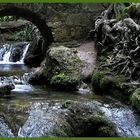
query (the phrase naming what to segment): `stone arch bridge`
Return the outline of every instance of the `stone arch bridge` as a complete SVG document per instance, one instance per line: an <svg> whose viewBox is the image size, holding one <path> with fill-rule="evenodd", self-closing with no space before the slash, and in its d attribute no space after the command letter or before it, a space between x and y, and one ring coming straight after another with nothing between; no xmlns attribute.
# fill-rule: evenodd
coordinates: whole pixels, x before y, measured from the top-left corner
<svg viewBox="0 0 140 140"><path fill-rule="evenodd" d="M44 38L48 43L48 46L54 39L54 41L59 42L64 42L74 40L80 40L85 37L85 36L92 27L92 20L96 17L104 10L105 6L106 5L98 4L72 4L50 3L1 3L0 6L0 16L4 16L13 15L20 16L31 22L35 25L36 25L39 30Z"/></svg>

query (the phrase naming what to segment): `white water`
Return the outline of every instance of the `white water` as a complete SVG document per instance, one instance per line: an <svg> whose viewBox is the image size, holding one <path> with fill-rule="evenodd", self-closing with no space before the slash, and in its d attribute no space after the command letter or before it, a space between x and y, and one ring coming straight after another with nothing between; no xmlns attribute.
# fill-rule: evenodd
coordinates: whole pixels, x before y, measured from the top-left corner
<svg viewBox="0 0 140 140"><path fill-rule="evenodd" d="M7 84L13 84L15 87L16 88L11 91L13 92L20 93L18 92L23 93L25 93L31 91L33 91L33 88L28 82L30 75L29 73L25 73L24 75L20 77L18 76L13 76L5 77L7 76L1 77L0 78L0 85L5 84L9 83Z"/></svg>
<svg viewBox="0 0 140 140"><path fill-rule="evenodd" d="M9 59L11 54L11 50L12 48L7 44L3 45L3 48L0 49L4 49L5 52L2 53L4 53L3 58L3 62L7 63L8 61L9 63Z"/></svg>
<svg viewBox="0 0 140 140"><path fill-rule="evenodd" d="M0 120L0 137L14 137L14 135L11 131L11 130L8 126L1 117Z"/></svg>
<svg viewBox="0 0 140 140"><path fill-rule="evenodd" d="M24 59L30 45L31 44L27 44L24 50L23 49L23 54L21 59L20 62L23 63L24 63Z"/></svg>
<svg viewBox="0 0 140 140"><path fill-rule="evenodd" d="M125 106L113 107L108 104L104 104L103 106L99 104L99 108L103 111L110 121L116 124L119 136L126 137L140 137L140 126L139 119L137 118L132 110ZM27 121L22 127L23 128L19 130L19 136L27 136L29 132L33 128L34 131L32 132L30 136L35 136L40 135L40 131L43 131L43 127L44 129L46 126L50 127L45 123L47 122L46 119L48 116L43 120L42 115L43 117L45 113L46 115L46 111L43 115L37 110L37 112L36 109L33 113L33 117L29 117ZM16 77L12 76L8 77L4 77L2 80L0 76L0 84L7 83L12 83L15 85L15 89L11 91L13 92L26 93L34 90L33 88L28 82L29 74L25 75L21 77ZM24 64L24 59L29 47L29 44L27 44L23 50L23 54L21 56L20 60L16 62L9 62L10 57L12 48L13 47L8 44L3 45L3 48L0 48L0 58L4 58L2 59L4 60L0 61L0 64L11 64L9 65L18 64ZM0 136L6 137L5 136L9 137L13 137L14 136L11 131L6 124L1 118L0 121ZM83 90L81 87L80 92L83 92ZM35 121L39 119L39 121ZM40 123L38 126L38 122ZM37 114L35 114L36 111Z"/></svg>
<svg viewBox="0 0 140 140"><path fill-rule="evenodd" d="M123 105L122 107L120 104L120 107L111 107L110 105L106 104L104 104L104 105L101 109L105 114L108 118L109 120L116 124L118 133L119 136L124 137L140 137L140 127L139 118L131 109L126 106Z"/></svg>
<svg viewBox="0 0 140 140"><path fill-rule="evenodd" d="M8 44L4 44L3 47L0 48L0 57L2 60L1 59L0 64L24 64L24 59L27 52L30 44L27 44L25 47L24 45L23 52L23 53L19 61L15 62L10 62L10 57L12 54L12 48L15 46Z"/></svg>
<svg viewBox="0 0 140 140"><path fill-rule="evenodd" d="M12 90L12 92L14 92L19 93L17 92L21 93L30 92L28 91L33 91L33 90L32 86L28 84L29 85L23 85L17 84L16 86L15 84L15 89Z"/></svg>
<svg viewBox="0 0 140 140"><path fill-rule="evenodd" d="M0 63L2 66L1 70L2 69L3 71L3 67L7 66L6 69L8 66L8 71L11 71L13 66L13 65L18 64L18 66L24 64L24 59L27 52L30 44L25 42L26 43L23 43L19 46L18 47L16 43L15 45L13 44L4 44L0 49L0 61L1 59ZM5 77L7 76L1 77L0 78L0 84L5 84L10 83L14 84L15 87L16 88L11 91L13 92L20 92L24 93L26 92L33 91L33 90L32 86L28 83L28 80L30 75L27 73L26 73L22 76L17 76L19 77L12 75L14 76ZM12 49L16 49L18 48L19 50L21 46L21 51L22 53L18 52L20 53L20 57L19 61L15 62L11 62L10 60L11 60L10 58L12 54ZM16 70L20 69L17 67L18 68L14 70Z"/></svg>

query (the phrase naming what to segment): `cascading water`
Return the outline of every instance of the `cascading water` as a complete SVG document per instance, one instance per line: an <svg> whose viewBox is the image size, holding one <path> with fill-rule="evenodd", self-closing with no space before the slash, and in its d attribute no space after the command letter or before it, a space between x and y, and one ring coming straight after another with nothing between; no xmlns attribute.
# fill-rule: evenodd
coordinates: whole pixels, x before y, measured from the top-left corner
<svg viewBox="0 0 140 140"><path fill-rule="evenodd" d="M103 116L105 115L107 119L113 123L116 127L117 136L122 137L140 137L140 116L134 112L131 108L123 104L119 101L109 97L99 97L100 98L98 102L97 100L98 100L98 96L95 102L95 100L91 101L87 101L87 104L89 104L91 108L95 105L97 109L98 109L102 112Z"/></svg>
<svg viewBox="0 0 140 140"><path fill-rule="evenodd" d="M22 93L23 91L23 93L31 91L33 91L33 87L28 83L28 78L29 80L30 74L29 73L25 73L24 75L20 77L16 76L12 76L6 77L7 76L0 77L0 85L3 84L13 84L15 87L16 88L11 91L13 92L17 92L15 93L19 92Z"/></svg>
<svg viewBox="0 0 140 140"><path fill-rule="evenodd" d="M52 111L54 108L49 109L47 116L46 113L47 109L48 111L48 107L46 101L49 98L54 99L54 96L52 90L51 93L51 97L48 96L46 89L41 88L39 89L32 87L28 82L30 75L24 64L24 59L29 47L29 43L24 42L26 43L18 44L6 44L1 46L0 49L0 70L5 72L6 71L18 70L27 71L24 74L16 76L17 75L5 76L1 76L0 79L0 84L11 83L15 85L15 89L11 91L14 93L18 93L16 96L23 96L20 93L29 93L31 92L35 93L34 100L35 103L31 109L29 111L30 116L27 119L20 127L17 135L13 133L12 128L10 129L2 116L1 118L1 114L5 113L0 111L0 137L12 137L17 136L21 137L38 136L43 136L49 130L51 130L51 125L47 126L48 122L47 121L52 118ZM116 124L118 135L124 137L140 137L140 128L139 117L128 107L123 105L117 101L113 101L113 104L118 104L115 106L110 105L112 104L107 104L103 102L103 103L98 102L94 102L97 106L105 115L110 121ZM64 98L62 99L67 98L65 100L70 98L70 96L74 96L74 100L78 100L78 99L77 95L73 94L71 94L67 96L67 92L63 95L60 93L56 93L57 96L60 95L59 99ZM18 98L20 102L25 98L26 102L29 97L30 97L32 100L33 96L29 96L25 94L27 96L22 99ZM35 100L39 99L38 97L40 94L41 96L41 104L40 104ZM22 117L23 112L18 112ZM45 106L42 102L45 98ZM5 102L7 109L9 106L7 106L7 101L6 104ZM19 109L14 108L17 112L18 110ZM37 105L37 108L35 108L35 104ZM8 105L9 105L9 101L8 100ZM45 93L44 95L41 93ZM53 114L54 116L57 114ZM55 120L51 120L52 122ZM18 123L20 122L15 122Z"/></svg>
<svg viewBox="0 0 140 140"><path fill-rule="evenodd" d="M14 135L5 123L3 119L1 117L0 120L0 137L14 137Z"/></svg>
<svg viewBox="0 0 140 140"><path fill-rule="evenodd" d="M10 54L11 56L11 51L12 47L11 47L7 44L3 45L3 48L1 48L2 55L1 58L2 62L9 62Z"/></svg>
<svg viewBox="0 0 140 140"><path fill-rule="evenodd" d="M23 54L20 60L21 63L24 63L24 59L30 45L31 44L27 44L24 50L23 49Z"/></svg>
<svg viewBox="0 0 140 140"><path fill-rule="evenodd" d="M115 101L113 104L113 105L106 104L102 104L100 108L102 110L109 120L116 124L118 133L119 136L124 137L140 137L140 124L139 117L138 115L134 113L134 111L130 109L130 108L126 106L121 104L119 101Z"/></svg>
<svg viewBox="0 0 140 140"><path fill-rule="evenodd" d="M15 69L15 71L19 69L25 68L24 67L24 59L29 47L30 43L24 42L20 42L22 43L6 44L2 45L0 48L0 65L2 66L1 70L6 71L11 71L14 67ZM0 84L11 83L15 85L15 90L14 88L13 92L21 92L32 91L32 88L30 84L28 84L29 73L25 73L24 75L18 76L14 76L16 75L5 77L7 76L0 77Z"/></svg>
<svg viewBox="0 0 140 140"><path fill-rule="evenodd" d="M23 63L26 54L28 50L30 44L25 42L26 43L21 43L23 44L19 46L14 44L5 44L0 47L0 64L24 64L24 61Z"/></svg>

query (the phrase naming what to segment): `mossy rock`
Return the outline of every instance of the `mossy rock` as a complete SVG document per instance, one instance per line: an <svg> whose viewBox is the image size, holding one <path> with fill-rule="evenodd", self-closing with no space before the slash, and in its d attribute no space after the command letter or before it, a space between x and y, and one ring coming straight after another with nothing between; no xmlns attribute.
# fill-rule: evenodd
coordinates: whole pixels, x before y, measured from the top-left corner
<svg viewBox="0 0 140 140"><path fill-rule="evenodd" d="M11 102L10 101L6 101L6 103L2 103L0 107L1 113L1 117L3 117L6 123L11 130L13 134L14 133L15 135L19 135L18 134L19 129L23 126L26 121L28 117L28 109L30 108L30 104L27 100L25 101L21 100L23 101L19 100L15 100ZM8 104L8 105L6 104L7 102Z"/></svg>
<svg viewBox="0 0 140 140"><path fill-rule="evenodd" d="M63 73L61 73L59 74L54 75L51 79L51 86L52 86L57 89L64 90L76 90L76 87L79 85L80 81L80 77L75 76L77 77L70 77L70 76Z"/></svg>
<svg viewBox="0 0 140 140"><path fill-rule="evenodd" d="M139 88L135 90L132 95L131 100L131 104L134 109L136 109L140 114L140 88Z"/></svg>
<svg viewBox="0 0 140 140"><path fill-rule="evenodd" d="M42 67L42 71L35 74L31 77L29 81L33 81L29 83L40 83L48 85L51 85L51 87L60 90L76 90L78 85L82 82L80 82L81 80L82 63L81 61L75 52L75 50L71 48L68 48L63 46L59 46L57 47L51 46L50 49L49 49L46 57L46 61L43 68Z"/></svg>
<svg viewBox="0 0 140 140"><path fill-rule="evenodd" d="M134 90L133 86L130 84L122 84L126 82L125 78L118 76L112 76L111 74L109 75L102 71L101 72L99 71L94 71L92 77L92 82L93 92L96 94L104 95L103 94L109 95L125 102L129 103L130 99L130 96Z"/></svg>
<svg viewBox="0 0 140 140"><path fill-rule="evenodd" d="M70 101L66 101L66 102L62 104L62 108L66 109L66 108L70 111L69 115L67 119L72 128L72 131L75 137L91 137L108 136L117 136L116 125L107 119L105 115L96 105L91 102L88 102L88 104L84 102ZM106 134L101 128L103 127L107 129L108 128L108 132L106 129ZM110 130L112 131L109 132L109 130Z"/></svg>
<svg viewBox="0 0 140 140"><path fill-rule="evenodd" d="M89 116L91 117L87 117L84 121L84 118L79 124L82 130L81 131L78 135L78 136L89 137L105 137L109 136L107 137L117 136L115 124L114 126L112 122L110 122L103 117L99 116Z"/></svg>
<svg viewBox="0 0 140 140"><path fill-rule="evenodd" d="M95 71L94 73L93 71L92 80L92 84L94 93L99 94L103 93L102 92L101 85L100 87L101 80L104 76L104 73L102 72Z"/></svg>
<svg viewBox="0 0 140 140"><path fill-rule="evenodd" d="M113 129L111 127L107 126L103 126L99 128L98 131L98 135L101 137L111 137L115 135L113 134L115 134Z"/></svg>
<svg viewBox="0 0 140 140"><path fill-rule="evenodd" d="M98 94L104 94L102 93L107 92L107 94L110 94L110 90L113 89L117 88L119 87L119 83L117 78L110 75L106 75L105 73L101 71L102 72L98 71L95 71L94 73L93 71L92 80L93 91Z"/></svg>
<svg viewBox="0 0 140 140"><path fill-rule="evenodd" d="M1 97L6 96L11 94L11 90L12 90L16 87L12 84L2 84L4 85L0 85L0 96L3 96Z"/></svg>

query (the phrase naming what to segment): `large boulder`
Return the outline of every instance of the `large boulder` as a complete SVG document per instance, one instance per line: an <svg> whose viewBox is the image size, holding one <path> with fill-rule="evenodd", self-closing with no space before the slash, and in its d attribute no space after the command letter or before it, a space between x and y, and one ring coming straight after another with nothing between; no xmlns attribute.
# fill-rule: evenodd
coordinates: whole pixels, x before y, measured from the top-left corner
<svg viewBox="0 0 140 140"><path fill-rule="evenodd" d="M0 86L0 96L6 96L11 94L11 90L12 90L16 87L12 84L3 84L1 85Z"/></svg>
<svg viewBox="0 0 140 140"><path fill-rule="evenodd" d="M80 84L81 78L81 67L82 63L78 56L77 57L76 51L75 49L71 49L63 46L58 46L60 47L51 47L48 52L48 54L46 58L46 61L38 71L30 78L29 82L33 84L38 84L40 83L49 84L55 88L57 89L66 90L76 90L77 86Z"/></svg>
<svg viewBox="0 0 140 140"><path fill-rule="evenodd" d="M98 105L94 102L83 102L83 103L75 101L66 101L66 102L62 104L62 108L67 108L69 111L69 116L67 116L67 120L72 128L72 133L73 131L74 136L79 137L106 137L117 136L116 126L110 121L109 121L100 109Z"/></svg>
<svg viewBox="0 0 140 140"><path fill-rule="evenodd" d="M29 113L29 116L23 126L19 129L18 136L21 137L73 137L86 137L105 136L117 136L116 126L103 115L103 114L97 107L94 103L85 103L73 101L68 101L61 103L59 103L53 100L54 101L48 102L35 102L31 105Z"/></svg>
<svg viewBox="0 0 140 140"><path fill-rule="evenodd" d="M104 71L99 71L95 70L94 72L93 70L92 81L92 87L93 91L95 94L104 95L109 95L116 98L120 100L128 103L130 100L130 96L132 93L134 89L133 85L130 83L126 83L127 79L126 79L122 76L115 76L110 73L108 73Z"/></svg>

